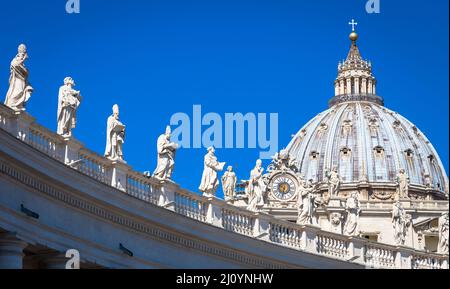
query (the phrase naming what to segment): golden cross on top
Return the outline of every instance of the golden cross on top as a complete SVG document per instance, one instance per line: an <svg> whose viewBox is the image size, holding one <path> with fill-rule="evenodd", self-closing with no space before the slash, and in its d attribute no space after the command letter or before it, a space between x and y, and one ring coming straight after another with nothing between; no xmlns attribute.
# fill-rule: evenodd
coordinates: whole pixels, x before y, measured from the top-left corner
<svg viewBox="0 0 450 289"><path fill-rule="evenodd" d="M352 31L355 31L355 26L359 24L356 22L355 21L353 18L352 21L348 23L348 24L352 26Z"/></svg>

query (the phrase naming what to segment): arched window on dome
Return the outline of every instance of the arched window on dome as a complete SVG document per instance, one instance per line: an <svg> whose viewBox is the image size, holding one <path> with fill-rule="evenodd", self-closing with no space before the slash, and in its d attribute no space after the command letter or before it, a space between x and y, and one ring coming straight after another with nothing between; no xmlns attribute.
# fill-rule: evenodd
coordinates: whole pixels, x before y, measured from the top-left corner
<svg viewBox="0 0 450 289"><path fill-rule="evenodd" d="M375 163L375 179L376 181L387 180L388 178L387 167L385 155L385 150L382 146L378 145L373 148L374 159Z"/></svg>
<svg viewBox="0 0 450 289"><path fill-rule="evenodd" d="M436 157L432 154L431 154L427 156L427 157L430 163L429 164L431 170L430 175L431 187L432 187L438 190L443 191L444 189L442 185L440 184L445 184L442 173L440 171L439 166L436 161Z"/></svg>
<svg viewBox="0 0 450 289"><path fill-rule="evenodd" d="M342 126L342 132L344 136L349 135L351 133L352 129L352 121L349 119L347 119L343 121Z"/></svg>
<svg viewBox="0 0 450 289"><path fill-rule="evenodd" d="M376 158L384 158L384 148L381 146L375 146L373 150Z"/></svg>
<svg viewBox="0 0 450 289"><path fill-rule="evenodd" d="M315 151L311 151L309 155L310 159L310 160L307 167L305 176L309 179L317 179L318 177L319 160L319 156L320 156L319 152L314 150Z"/></svg>
<svg viewBox="0 0 450 289"><path fill-rule="evenodd" d="M406 161L407 164L409 168L408 172L414 172L415 168L414 163L414 153L412 149L408 148L409 149L404 150L404 154ZM408 176L411 178L412 178L412 176Z"/></svg>
<svg viewBox="0 0 450 289"><path fill-rule="evenodd" d="M319 155L319 152L315 151L312 151L310 154L310 158L311 160L315 160L318 159Z"/></svg>
<svg viewBox="0 0 450 289"><path fill-rule="evenodd" d="M352 151L350 148L346 147L342 147L340 150L339 167L339 173L343 181L352 181L353 177L352 156Z"/></svg>
<svg viewBox="0 0 450 289"><path fill-rule="evenodd" d="M412 149L406 149L404 152L406 157L408 158L406 159L412 159L412 158L414 154L414 153Z"/></svg>

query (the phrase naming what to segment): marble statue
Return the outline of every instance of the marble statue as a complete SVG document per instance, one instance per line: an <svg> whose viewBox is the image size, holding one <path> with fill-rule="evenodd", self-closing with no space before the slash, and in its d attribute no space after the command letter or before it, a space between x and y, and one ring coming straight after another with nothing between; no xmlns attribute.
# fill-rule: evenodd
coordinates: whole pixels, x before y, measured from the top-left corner
<svg viewBox="0 0 450 289"><path fill-rule="evenodd" d="M262 177L264 170L262 166L262 160L258 159L254 168L250 173L250 178L248 182L248 185L246 189L246 194L248 198L248 202L247 209L251 211L256 212L260 210L264 205L264 198L263 194L266 188Z"/></svg>
<svg viewBox="0 0 450 289"><path fill-rule="evenodd" d="M358 224L360 212L361 211L358 192L355 191L351 193L350 197L347 198L345 207L347 214L346 221L344 227L344 234L351 236L357 236L359 233L358 228Z"/></svg>
<svg viewBox="0 0 450 289"><path fill-rule="evenodd" d="M392 217L393 227L394 231L394 235L395 243L398 245L404 245L406 238L407 231L408 227L410 224L410 216L407 215L402 205L399 201L397 201L393 204Z"/></svg>
<svg viewBox="0 0 450 289"><path fill-rule="evenodd" d="M115 104L112 109L114 113L108 117L107 124L107 138L105 152L106 157L112 160L123 160L123 152L122 147L124 142L125 134L125 125L119 121L119 108L117 104Z"/></svg>
<svg viewBox="0 0 450 289"><path fill-rule="evenodd" d="M314 192L314 187L310 179L307 183L305 180L301 180L298 188L297 203L296 203L298 211L298 215L297 224L313 224L313 218L317 205L316 195Z"/></svg>
<svg viewBox="0 0 450 289"><path fill-rule="evenodd" d="M397 190L395 196L395 201L396 201L403 198L408 198L409 178L404 169L400 169L398 173L396 178Z"/></svg>
<svg viewBox="0 0 450 289"><path fill-rule="evenodd" d="M171 129L169 125L166 128L165 134L161 134L158 138L157 143L157 167L153 173L153 177L162 180L167 180L171 179L172 174L174 167L175 161L175 157L176 149L178 149L178 144L170 141L171 135Z"/></svg>
<svg viewBox="0 0 450 289"><path fill-rule="evenodd" d="M205 196L210 197L214 196L216 191L219 184L217 173L218 171L222 171L225 164L225 162L218 162L217 158L215 155L215 151L214 147L210 147L207 149L207 153L204 158L204 168L202 176L201 185L200 183L199 189L203 194Z"/></svg>
<svg viewBox="0 0 450 289"><path fill-rule="evenodd" d="M5 101L5 105L13 109L18 110L25 110L25 106L27 102L31 96L33 89L30 85L28 81L29 72L25 66L25 62L28 58L27 49L24 44L20 44L18 48L18 53L15 57L11 62L10 68L9 89L8 89Z"/></svg>
<svg viewBox="0 0 450 289"><path fill-rule="evenodd" d="M338 173L337 167L334 167L332 171L330 172L326 171L326 176L328 180L328 195L329 197L333 196L337 196L339 194L340 184L341 182L340 177Z"/></svg>
<svg viewBox="0 0 450 289"><path fill-rule="evenodd" d="M445 211L439 219L439 238L438 249L438 253L443 254L449 254L449 213Z"/></svg>
<svg viewBox="0 0 450 289"><path fill-rule="evenodd" d="M75 85L74 80L70 77L66 77L64 80L64 85L60 87L58 97L57 127L57 134L70 138L72 129L75 128L76 122L76 111L80 104L81 100L80 92L73 89Z"/></svg>
<svg viewBox="0 0 450 289"><path fill-rule="evenodd" d="M235 196L235 190L237 179L236 175L233 171L233 170L232 166L228 166L227 170L224 174L221 179L222 181L222 187L224 195L225 201L230 202L228 201L233 201Z"/></svg>

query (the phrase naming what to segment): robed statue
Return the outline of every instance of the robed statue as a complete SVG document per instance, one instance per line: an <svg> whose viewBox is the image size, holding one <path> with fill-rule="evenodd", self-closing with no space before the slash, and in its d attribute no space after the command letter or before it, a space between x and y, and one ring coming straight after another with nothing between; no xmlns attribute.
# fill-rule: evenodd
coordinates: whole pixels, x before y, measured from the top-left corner
<svg viewBox="0 0 450 289"><path fill-rule="evenodd" d="M57 134L70 138L72 129L76 127L76 111L80 104L81 99L80 92L73 89L75 85L74 80L70 77L66 77L64 80L64 85L60 87L58 97L57 125Z"/></svg>
<svg viewBox="0 0 450 289"><path fill-rule="evenodd" d="M202 176L201 185L200 183L199 189L204 195L209 197L214 196L218 186L219 182L217 172L222 171L225 164L225 162L218 162L217 158L215 155L215 150L212 146L207 149L207 153L204 158L204 168Z"/></svg>
<svg viewBox="0 0 450 289"><path fill-rule="evenodd" d="M125 135L125 125L119 121L119 108L116 103L113 107L113 114L108 117L107 124L107 138L105 152L106 157L112 160L123 160L123 151L122 149L124 141Z"/></svg>
<svg viewBox="0 0 450 289"><path fill-rule="evenodd" d="M20 44L18 48L18 53L15 57L11 62L10 68L9 89L8 89L5 101L5 105L15 110L25 110L25 106L27 102L31 96L33 89L30 85L28 81L29 72L25 66L25 62L28 58L27 49L24 44Z"/></svg>
<svg viewBox="0 0 450 289"><path fill-rule="evenodd" d="M262 160L258 159L254 168L250 173L250 178L248 182L248 185L246 189L246 194L248 198L248 204L247 209L251 211L256 212L260 210L264 205L264 198L263 194L266 189L266 186L262 178L264 170L262 166Z"/></svg>
<svg viewBox="0 0 450 289"><path fill-rule="evenodd" d="M171 135L171 127L167 125L165 134L161 134L158 138L157 143L157 166L152 176L161 180L166 180L171 179L172 174L175 162L175 157L176 149L178 148L178 144L170 141Z"/></svg>
<svg viewBox="0 0 450 289"><path fill-rule="evenodd" d="M222 181L222 187L224 195L225 201L230 202L228 201L233 201L235 196L235 190L237 179L235 172L233 172L233 168L232 166L228 166L227 170L223 175L221 179Z"/></svg>

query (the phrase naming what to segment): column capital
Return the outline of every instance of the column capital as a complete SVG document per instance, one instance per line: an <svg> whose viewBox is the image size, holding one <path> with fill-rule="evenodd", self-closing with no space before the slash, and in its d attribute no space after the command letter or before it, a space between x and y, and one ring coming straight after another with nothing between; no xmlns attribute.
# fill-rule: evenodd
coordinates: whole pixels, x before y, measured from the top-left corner
<svg viewBox="0 0 450 289"><path fill-rule="evenodd" d="M29 245L24 241L20 240L15 233L6 232L8 233L0 233L0 269L23 269L23 259L24 255L23 250Z"/></svg>

